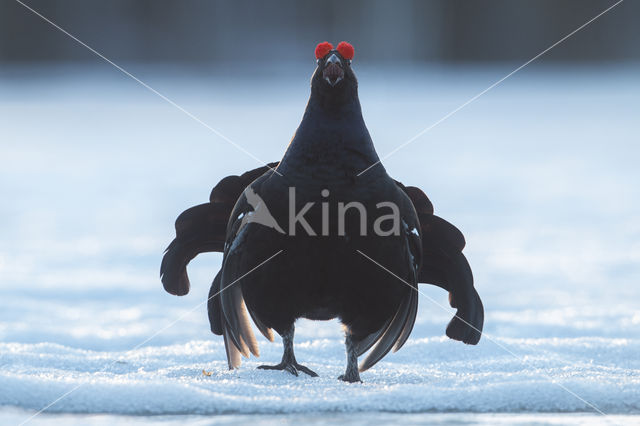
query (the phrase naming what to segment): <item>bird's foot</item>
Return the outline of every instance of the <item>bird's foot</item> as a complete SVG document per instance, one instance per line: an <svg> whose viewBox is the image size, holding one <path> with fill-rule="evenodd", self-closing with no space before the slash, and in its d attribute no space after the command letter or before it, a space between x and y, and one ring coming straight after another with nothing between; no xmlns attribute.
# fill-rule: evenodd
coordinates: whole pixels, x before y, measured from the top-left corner
<svg viewBox="0 0 640 426"><path fill-rule="evenodd" d="M356 369L355 373L353 372L348 372L344 374L339 376L338 379L349 383L355 383L357 382L362 383L362 381L360 378L359 373Z"/></svg>
<svg viewBox="0 0 640 426"><path fill-rule="evenodd" d="M307 367L299 364L295 362L282 362L276 365L262 365L257 367L258 369L273 370L283 370L288 372L298 377L300 371L312 377L318 377L318 374L313 371Z"/></svg>

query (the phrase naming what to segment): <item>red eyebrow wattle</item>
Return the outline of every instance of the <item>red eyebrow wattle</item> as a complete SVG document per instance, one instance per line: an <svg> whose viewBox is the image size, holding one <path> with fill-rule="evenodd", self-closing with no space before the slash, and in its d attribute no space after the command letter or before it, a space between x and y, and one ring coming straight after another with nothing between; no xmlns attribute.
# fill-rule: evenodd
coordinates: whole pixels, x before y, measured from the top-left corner
<svg viewBox="0 0 640 426"><path fill-rule="evenodd" d="M333 45L330 43L325 41L325 42L320 43L316 46L315 53L316 58L319 59L323 57L329 53L333 48Z"/></svg>
<svg viewBox="0 0 640 426"><path fill-rule="evenodd" d="M343 41L338 44L337 49L338 51L342 57L349 60L353 59L354 55L354 48L350 43Z"/></svg>

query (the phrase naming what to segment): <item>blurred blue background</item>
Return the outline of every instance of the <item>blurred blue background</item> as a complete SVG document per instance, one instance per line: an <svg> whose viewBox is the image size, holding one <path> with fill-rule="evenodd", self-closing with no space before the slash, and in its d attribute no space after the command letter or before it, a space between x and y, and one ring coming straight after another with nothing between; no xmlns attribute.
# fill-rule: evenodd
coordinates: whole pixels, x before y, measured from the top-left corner
<svg viewBox="0 0 640 426"><path fill-rule="evenodd" d="M508 0L468 1L455 0L347 1L329 0L321 2L288 0L186 1L123 0L101 1L66 0L60 1L33 0L25 2L113 60L158 63L176 63L202 66L233 62L265 63L298 62L309 55L310 47L325 39L331 41L348 40L357 47L359 62L481 62L525 60L562 37L615 2L599 0ZM54 31L14 1L0 1L0 59L4 62L57 62L76 61L91 62L95 60L89 52L79 48L61 33ZM570 46L550 52L545 61L582 62L640 60L640 52L638 48L640 5L637 1L627 1L617 11L588 30L577 35Z"/></svg>

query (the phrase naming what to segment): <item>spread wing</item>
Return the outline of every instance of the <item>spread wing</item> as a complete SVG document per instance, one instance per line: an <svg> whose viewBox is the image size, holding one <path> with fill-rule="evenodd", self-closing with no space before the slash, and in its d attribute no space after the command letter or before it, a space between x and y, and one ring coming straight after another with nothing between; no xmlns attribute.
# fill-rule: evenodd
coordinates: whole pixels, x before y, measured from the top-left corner
<svg viewBox="0 0 640 426"><path fill-rule="evenodd" d="M165 251L160 270L161 280L166 291L175 295L185 295L189 292L190 284L186 268L189 262L199 254L205 252L223 252L229 217L237 200L248 185L271 168L275 167L278 163L272 163L266 166L249 171L239 176L234 175L223 178L211 191L209 202L195 206L181 213L175 222L176 237L170 244Z"/></svg>
<svg viewBox="0 0 640 426"><path fill-rule="evenodd" d="M481 299L474 287L472 271L462 251L465 246L465 240L463 235L456 227L445 220L433 214L433 205L423 191L415 187L406 187L398 182L399 186L403 188L412 201L419 217L422 237L422 266L418 276L418 282L436 285L448 291L450 303L453 308L457 308L456 314L447 326L446 333L448 337L469 344L477 344L480 339L484 318L484 311Z"/></svg>

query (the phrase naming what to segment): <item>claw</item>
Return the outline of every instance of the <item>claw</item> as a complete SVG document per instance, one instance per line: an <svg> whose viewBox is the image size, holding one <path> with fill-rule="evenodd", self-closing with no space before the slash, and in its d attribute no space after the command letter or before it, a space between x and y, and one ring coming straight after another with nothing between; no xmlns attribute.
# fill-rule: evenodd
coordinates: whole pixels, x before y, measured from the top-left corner
<svg viewBox="0 0 640 426"><path fill-rule="evenodd" d="M293 350L293 345L294 327L292 323L290 328L281 333L283 339L284 351L282 361L276 365L262 365L258 367L258 369L273 370L284 370L298 377L300 371L312 377L318 377L318 374L306 367L297 363Z"/></svg>
<svg viewBox="0 0 640 426"><path fill-rule="evenodd" d="M363 383L359 376L360 375L356 373L356 375L350 375L344 374L339 376L338 379L349 383Z"/></svg>
<svg viewBox="0 0 640 426"><path fill-rule="evenodd" d="M295 376L299 376L299 372L302 372L312 377L318 377L318 374L313 371L307 367L299 364L296 362L288 363L284 363L282 362L276 365L262 365L257 367L258 369L273 370L283 370L288 372Z"/></svg>

